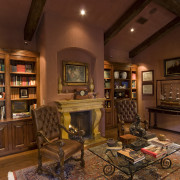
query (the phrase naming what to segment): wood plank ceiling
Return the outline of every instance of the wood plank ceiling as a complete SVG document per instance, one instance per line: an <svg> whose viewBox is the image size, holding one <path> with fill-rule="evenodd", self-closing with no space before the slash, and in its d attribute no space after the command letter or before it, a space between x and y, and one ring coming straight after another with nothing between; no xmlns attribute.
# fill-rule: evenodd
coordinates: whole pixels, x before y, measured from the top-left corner
<svg viewBox="0 0 180 180"><path fill-rule="evenodd" d="M134 48L129 50L129 57L132 58L134 57L147 48L162 37L175 28L180 25L180 1L174 0L156 0L152 1L154 2L160 5L165 8L169 11L176 15L176 17L165 25L160 29L159 29L153 34L143 41L138 45ZM107 44L112 38L116 37L119 32L139 14L142 10L146 8L149 3L151 2L151 0L137 0L124 12L126 13L123 14L105 31L104 36L104 44ZM42 15L44 6L45 6L46 0L32 0L31 6L29 12L24 29L24 39L30 41L31 41L38 25L39 20Z"/></svg>

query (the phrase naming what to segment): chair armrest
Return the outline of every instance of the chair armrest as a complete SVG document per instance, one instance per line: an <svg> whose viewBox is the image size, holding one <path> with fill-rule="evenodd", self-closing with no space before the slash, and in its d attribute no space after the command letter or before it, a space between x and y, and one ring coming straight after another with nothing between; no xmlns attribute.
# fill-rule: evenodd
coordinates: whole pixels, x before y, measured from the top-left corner
<svg viewBox="0 0 180 180"><path fill-rule="evenodd" d="M38 136L42 137L46 144L55 144L56 146L56 144L61 147L65 144L64 143L63 141L58 139L59 140L53 141L55 140L50 140L46 137L42 131L38 131L37 133L37 137Z"/></svg>

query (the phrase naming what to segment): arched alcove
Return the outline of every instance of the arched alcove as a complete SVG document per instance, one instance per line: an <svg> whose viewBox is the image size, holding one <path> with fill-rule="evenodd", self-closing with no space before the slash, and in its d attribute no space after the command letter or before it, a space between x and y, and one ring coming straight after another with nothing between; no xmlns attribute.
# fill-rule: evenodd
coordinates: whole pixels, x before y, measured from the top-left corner
<svg viewBox="0 0 180 180"><path fill-rule="evenodd" d="M96 57L90 52L84 49L75 47L71 47L63 49L59 51L58 50L57 57L57 73L59 77L60 75L63 81L63 61L69 61L74 62L87 63L88 65L88 76L90 81L90 78L94 79L94 72L96 61ZM77 87L75 86L63 86L63 91L73 92L72 91Z"/></svg>

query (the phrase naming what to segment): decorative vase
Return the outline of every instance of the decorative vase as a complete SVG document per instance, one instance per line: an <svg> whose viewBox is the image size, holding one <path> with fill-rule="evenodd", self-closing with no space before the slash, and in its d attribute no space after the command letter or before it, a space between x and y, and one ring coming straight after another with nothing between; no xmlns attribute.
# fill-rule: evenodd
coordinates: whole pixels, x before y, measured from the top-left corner
<svg viewBox="0 0 180 180"><path fill-rule="evenodd" d="M94 91L94 87L93 80L91 77L90 82L90 86L89 84L90 92L92 92Z"/></svg>
<svg viewBox="0 0 180 180"><path fill-rule="evenodd" d="M126 79L127 77L127 72L121 72L121 79Z"/></svg>
<svg viewBox="0 0 180 180"><path fill-rule="evenodd" d="M61 77L59 77L58 86L58 93L62 93L62 87L63 89Z"/></svg>
<svg viewBox="0 0 180 180"><path fill-rule="evenodd" d="M114 71L114 78L117 79L119 78L119 72L118 71Z"/></svg>

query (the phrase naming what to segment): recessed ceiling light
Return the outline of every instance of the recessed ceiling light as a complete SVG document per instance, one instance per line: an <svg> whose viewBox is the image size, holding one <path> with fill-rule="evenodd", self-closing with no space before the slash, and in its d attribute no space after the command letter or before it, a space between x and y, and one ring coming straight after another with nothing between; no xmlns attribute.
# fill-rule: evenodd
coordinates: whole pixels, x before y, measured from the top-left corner
<svg viewBox="0 0 180 180"><path fill-rule="evenodd" d="M87 12L83 9L82 10L81 8L80 13L83 17L86 13Z"/></svg>
<svg viewBox="0 0 180 180"><path fill-rule="evenodd" d="M135 32L133 31L136 29L132 28L130 30L131 32Z"/></svg>

